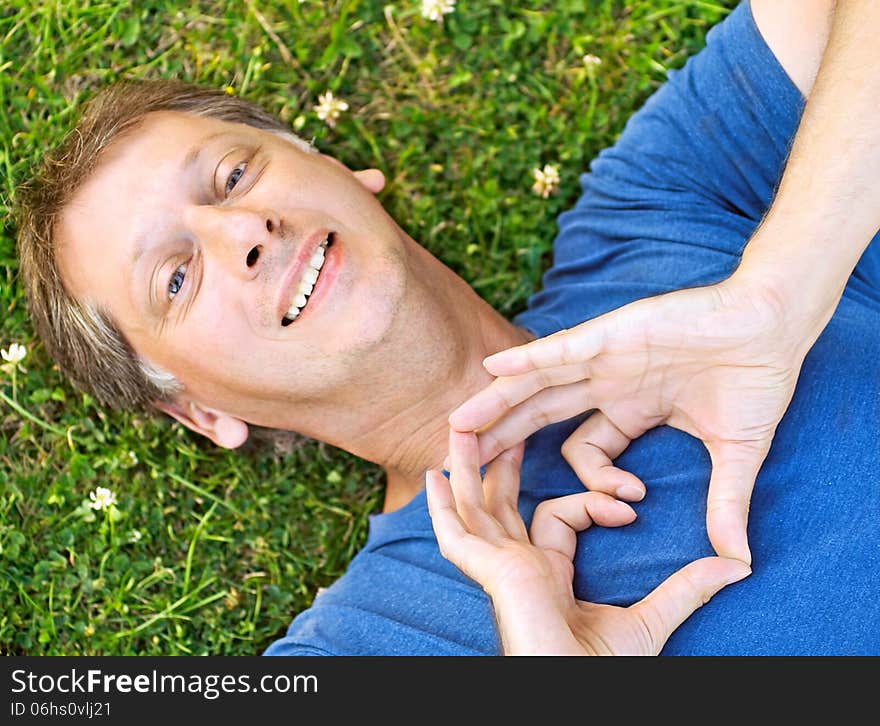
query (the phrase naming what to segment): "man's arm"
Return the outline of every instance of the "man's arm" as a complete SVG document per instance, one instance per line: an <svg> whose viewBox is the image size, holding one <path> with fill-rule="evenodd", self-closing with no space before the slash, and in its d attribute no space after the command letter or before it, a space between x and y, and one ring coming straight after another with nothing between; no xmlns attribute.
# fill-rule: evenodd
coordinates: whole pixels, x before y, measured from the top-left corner
<svg viewBox="0 0 880 726"><path fill-rule="evenodd" d="M752 488L795 389L804 358L832 316L853 269L880 223L880 127L876 122L880 85L875 65L880 18L880 1L838 0L830 36L774 203L744 251L740 266L731 277L716 285L686 289L637 301L549 337L490 356L483 365L497 380L450 415L450 425L460 430L480 430L481 463L548 423L564 420L589 409L597 409L567 440L561 453L587 488L638 501L646 487L636 476L612 465L631 442L649 429L666 423L703 441L713 463L707 503L707 531L717 553L750 562L746 528Z"/></svg>
<svg viewBox="0 0 880 726"><path fill-rule="evenodd" d="M809 97L826 48L832 25L836 0L750 0L750 8L756 25L765 42L787 74L804 98Z"/></svg>
<svg viewBox="0 0 880 726"><path fill-rule="evenodd" d="M761 225L745 249L737 275L754 276L764 281L780 301L791 324L811 330L810 346L831 317L855 265L880 226L880 124L876 121L880 105L880 74L876 73L880 54L880 4L874 0L839 0L834 12L829 40L803 115L776 197Z"/></svg>

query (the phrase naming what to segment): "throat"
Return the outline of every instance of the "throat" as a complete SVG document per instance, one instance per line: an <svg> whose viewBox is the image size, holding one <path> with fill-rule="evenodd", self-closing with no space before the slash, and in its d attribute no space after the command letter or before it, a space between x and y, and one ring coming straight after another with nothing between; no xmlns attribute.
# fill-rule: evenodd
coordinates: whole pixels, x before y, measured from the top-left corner
<svg viewBox="0 0 880 726"><path fill-rule="evenodd" d="M408 477L396 472L386 471L386 491L382 509L383 513L393 512L405 506L424 488L424 478Z"/></svg>

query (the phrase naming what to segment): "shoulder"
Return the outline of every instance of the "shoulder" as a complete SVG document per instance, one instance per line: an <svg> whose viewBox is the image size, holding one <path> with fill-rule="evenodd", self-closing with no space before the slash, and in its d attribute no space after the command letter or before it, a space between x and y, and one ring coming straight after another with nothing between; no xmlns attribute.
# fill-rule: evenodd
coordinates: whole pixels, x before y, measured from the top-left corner
<svg viewBox="0 0 880 726"><path fill-rule="evenodd" d="M383 536L381 543L371 537L363 551L358 553L343 576L316 597L312 606L295 617L285 636L269 646L265 655L473 655L498 653L499 646L490 602L481 589L441 556L432 534L419 528L405 528L395 537Z"/></svg>

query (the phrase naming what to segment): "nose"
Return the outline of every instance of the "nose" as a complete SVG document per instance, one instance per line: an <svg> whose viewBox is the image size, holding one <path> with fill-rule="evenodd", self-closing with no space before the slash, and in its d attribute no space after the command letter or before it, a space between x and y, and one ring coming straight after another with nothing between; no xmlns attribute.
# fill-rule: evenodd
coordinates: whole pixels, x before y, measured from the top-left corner
<svg viewBox="0 0 880 726"><path fill-rule="evenodd" d="M198 240L205 254L216 259L229 272L246 279L255 278L260 269L260 262L280 237L280 220L272 213L238 208L226 208L210 205L191 206L187 210L187 226Z"/></svg>

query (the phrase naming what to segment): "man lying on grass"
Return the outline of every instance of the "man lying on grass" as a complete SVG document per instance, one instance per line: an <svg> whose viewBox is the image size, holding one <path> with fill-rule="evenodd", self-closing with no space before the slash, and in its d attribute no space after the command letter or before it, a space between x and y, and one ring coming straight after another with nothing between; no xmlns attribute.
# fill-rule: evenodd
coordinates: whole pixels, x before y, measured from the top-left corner
<svg viewBox="0 0 880 726"><path fill-rule="evenodd" d="M99 92L73 132L19 195L21 269L35 326L61 368L106 405L161 410L221 446L238 447L254 425L297 431L382 465L388 474L384 513L372 517L368 542L339 581L322 593L268 652L279 654L497 654L501 646L486 592L440 556L423 489L427 470L440 468L449 450L449 413L494 381L481 362L490 354L572 327L637 299L701 285L700 303L681 311L683 323L696 321L676 343L688 355L724 337L728 349L762 357L752 341L791 353L804 367L785 420L767 418L774 445L757 479L748 526L755 573L689 619L667 642L666 653L877 653L880 536L877 525L880 412L876 361L880 355L880 245L869 246L825 318L799 322L797 294L783 299L785 265L763 276L737 269L746 243L769 207L830 32L831 2L743 4L710 33L708 46L647 103L583 178L584 196L563 216L545 289L510 323L394 222L374 197L385 182L378 170L352 171L291 135L279 121L242 99L176 82L122 83ZM520 538L523 524L509 506L515 497L516 431L529 430L522 461L519 513L529 522L538 503L592 488L638 502L638 522L621 529L594 529L556 552L573 559L573 589L563 597L630 606L672 575L665 588L623 616L646 637L610 649L657 651L677 622L725 583L749 573L743 562L711 556L706 527L718 553L747 562L744 502L715 478L728 462L710 461L699 441L672 427L654 428L623 454L630 438L603 412L581 448L568 439L594 407L577 387L581 372L569 384L493 438L514 450L497 464L501 527ZM462 434L452 460L455 496L432 478L432 505L443 517L443 539L452 544L467 529L487 537L474 486L476 436ZM719 408L710 396L694 399L722 419L740 420L753 392L770 387L784 409L799 371L743 386L741 407ZM593 512L599 522L618 525L633 518L606 497ZM449 554L480 580L492 574L467 566L457 545ZM579 415L535 431L573 406ZM681 423L713 449L712 433ZM577 529L590 520L555 511ZM657 625L644 608L671 614ZM821 215L824 196L803 211ZM707 518L705 483L713 478ZM487 408L462 413L472 421Z"/></svg>

